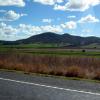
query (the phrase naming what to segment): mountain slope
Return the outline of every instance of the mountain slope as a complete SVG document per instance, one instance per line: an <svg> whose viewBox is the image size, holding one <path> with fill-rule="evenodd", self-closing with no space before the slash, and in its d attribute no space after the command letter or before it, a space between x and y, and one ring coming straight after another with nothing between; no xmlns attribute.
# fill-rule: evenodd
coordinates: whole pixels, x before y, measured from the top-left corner
<svg viewBox="0 0 100 100"><path fill-rule="evenodd" d="M100 44L100 38L98 37L85 37L75 36L65 33L67 34L62 34L62 35L50 32L45 32L47 33L43 33L41 34L35 35L26 39L19 40L17 41L0 41L1 44L22 44L37 43L53 43L62 44L60 43L65 44L67 43L73 46L90 45L88 44L96 43Z"/></svg>
<svg viewBox="0 0 100 100"><path fill-rule="evenodd" d="M19 40L19 42L26 43L58 43L62 42L62 38L63 39L61 35L55 33L47 32L48 33L44 33L37 35L33 36L27 39L21 40Z"/></svg>

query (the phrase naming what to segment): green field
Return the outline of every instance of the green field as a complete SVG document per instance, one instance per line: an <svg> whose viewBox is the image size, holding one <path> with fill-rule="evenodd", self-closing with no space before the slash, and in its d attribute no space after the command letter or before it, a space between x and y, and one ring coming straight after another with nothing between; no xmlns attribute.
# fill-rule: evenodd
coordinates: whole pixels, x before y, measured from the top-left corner
<svg viewBox="0 0 100 100"><path fill-rule="evenodd" d="M45 44L39 43L36 43L32 44L25 44L13 45L0 45L0 47L9 48L20 48L18 49L25 48L53 48L58 47L58 44ZM60 45L59 44L59 46L60 46Z"/></svg>
<svg viewBox="0 0 100 100"><path fill-rule="evenodd" d="M100 57L100 52L89 52L75 51L71 52L73 51L34 51L32 52L25 52L28 53L39 54L43 54L48 55L46 54L53 55L68 55L71 56L69 55L78 56L96 56Z"/></svg>
<svg viewBox="0 0 100 100"><path fill-rule="evenodd" d="M91 56L100 57L100 49L95 49L97 48L93 49L87 49L83 48L79 49L81 48L77 49L79 48L71 49L66 48L68 49L64 49L57 46L59 45L55 44L22 44L20 45L0 45L0 52L3 53L1 52L6 52L21 53L27 53L36 54L51 55L64 55L68 56L66 55L70 56L74 55L72 56Z"/></svg>
<svg viewBox="0 0 100 100"><path fill-rule="evenodd" d="M30 44L26 45L0 45L0 69L5 69L12 70L23 71L27 73L35 73L51 75L64 76L69 77L73 77L89 79L93 79L100 80L100 49L94 48L96 49L78 48L61 48L56 45L58 44L53 45L47 44L43 45L43 44Z"/></svg>
<svg viewBox="0 0 100 100"><path fill-rule="evenodd" d="M82 48L89 48L94 49L92 48L96 49L96 48L100 49L100 44L94 43L93 44L82 46Z"/></svg>

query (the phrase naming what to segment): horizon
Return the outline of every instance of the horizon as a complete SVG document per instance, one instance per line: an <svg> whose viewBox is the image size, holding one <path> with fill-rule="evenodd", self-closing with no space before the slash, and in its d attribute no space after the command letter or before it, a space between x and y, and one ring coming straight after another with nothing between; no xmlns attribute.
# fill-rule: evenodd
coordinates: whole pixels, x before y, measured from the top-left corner
<svg viewBox="0 0 100 100"><path fill-rule="evenodd" d="M67 33L71 35L79 36L83 37L87 37L91 36L100 37L100 27L99 29L100 23L100 13L98 13L100 8L100 0L88 0L90 1L84 0L79 0L81 1L73 0L9 0L3 1L5 0L0 0L0 40L13 41L27 38L32 36L50 31L58 34L62 34Z"/></svg>
<svg viewBox="0 0 100 100"><path fill-rule="evenodd" d="M82 38L94 37L99 38L100 38L100 37L92 36L82 36L76 35L72 35L68 33L58 34L59 33L47 32L43 32L45 33L35 34L32 36L30 36L26 38L14 40L0 40L1 41L10 41L8 42L13 41L11 42L16 41L17 41L30 38L31 37L38 35L50 33L52 34L53 33L54 34L61 35L61 36L65 34L73 36L78 36Z"/></svg>

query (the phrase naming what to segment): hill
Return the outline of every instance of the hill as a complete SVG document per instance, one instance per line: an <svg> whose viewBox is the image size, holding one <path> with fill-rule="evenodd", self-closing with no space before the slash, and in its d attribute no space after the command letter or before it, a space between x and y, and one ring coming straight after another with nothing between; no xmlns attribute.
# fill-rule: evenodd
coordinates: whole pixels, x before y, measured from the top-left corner
<svg viewBox="0 0 100 100"><path fill-rule="evenodd" d="M44 33L32 36L26 39L19 40L15 41L0 41L0 44L25 44L40 43L47 43L51 44L52 43L61 44L65 45L63 44L69 44L69 46L81 46L93 44L96 43L94 44L99 44L100 46L100 38L98 37L91 37L93 36L89 37L85 37L75 36L65 33L66 34L58 34L50 32L45 32L47 33Z"/></svg>

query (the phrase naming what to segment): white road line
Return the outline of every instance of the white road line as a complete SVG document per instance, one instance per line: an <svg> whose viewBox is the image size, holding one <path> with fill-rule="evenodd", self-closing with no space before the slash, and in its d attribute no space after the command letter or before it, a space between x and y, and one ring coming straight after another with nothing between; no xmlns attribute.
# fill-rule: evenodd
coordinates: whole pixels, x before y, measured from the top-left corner
<svg viewBox="0 0 100 100"><path fill-rule="evenodd" d="M100 93L96 93L83 91L70 89L57 87L51 86L40 84L39 84L28 82L15 80L3 78L0 78L0 80L8 81L18 83L30 85L33 85L43 87L55 89L67 91L80 93L87 94L100 96Z"/></svg>

